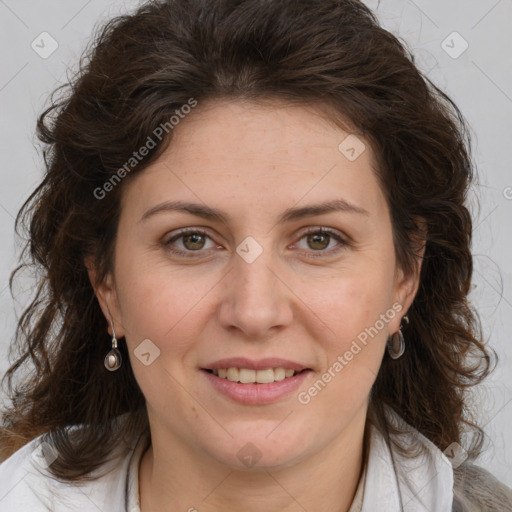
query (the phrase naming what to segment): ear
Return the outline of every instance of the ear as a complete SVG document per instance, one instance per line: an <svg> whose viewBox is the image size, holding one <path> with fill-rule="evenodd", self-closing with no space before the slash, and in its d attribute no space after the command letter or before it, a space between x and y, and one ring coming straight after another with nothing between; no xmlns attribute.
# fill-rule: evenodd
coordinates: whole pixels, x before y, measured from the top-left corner
<svg viewBox="0 0 512 512"><path fill-rule="evenodd" d="M124 337L124 332L120 319L120 311L116 293L114 280L112 274L108 274L103 281L99 281L97 265L93 257L86 257L84 263L87 269L89 278L107 323L109 335L113 335L111 324L112 321L117 338Z"/></svg>
<svg viewBox="0 0 512 512"><path fill-rule="evenodd" d="M397 265L395 276L395 291L394 296L395 302L399 303L402 307L399 319L403 317L409 309L417 293L419 287L421 270L427 242L427 226L424 219L420 218L415 221L419 229L412 239L413 245L413 249L416 259L414 268L411 273L406 274L402 268ZM398 321L395 327L395 332L399 327Z"/></svg>

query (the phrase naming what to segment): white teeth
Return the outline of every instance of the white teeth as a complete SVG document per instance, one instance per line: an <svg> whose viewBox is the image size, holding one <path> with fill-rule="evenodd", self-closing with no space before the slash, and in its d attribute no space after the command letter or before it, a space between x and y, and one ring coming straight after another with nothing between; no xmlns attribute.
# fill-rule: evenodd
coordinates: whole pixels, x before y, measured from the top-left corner
<svg viewBox="0 0 512 512"><path fill-rule="evenodd" d="M265 369L263 370L259 370L255 372L255 379L257 383L270 383L274 382L275 379L274 374L274 370L272 369Z"/></svg>
<svg viewBox="0 0 512 512"><path fill-rule="evenodd" d="M213 373L221 378L226 378L232 382L249 383L271 383L276 381L280 381L293 376L296 372L292 369L286 369L282 367L272 368L259 370L240 368L232 368L213 370Z"/></svg>
<svg viewBox="0 0 512 512"><path fill-rule="evenodd" d="M285 379L286 375L286 370L283 368L275 368L274 371L274 377L275 381L280 381Z"/></svg>
<svg viewBox="0 0 512 512"><path fill-rule="evenodd" d="M238 380L242 383L255 383L256 381L256 370L250 369L239 369L238 374L239 372L239 375Z"/></svg>
<svg viewBox="0 0 512 512"><path fill-rule="evenodd" d="M231 381L237 382L239 379L239 370L236 368L231 368L227 369L227 379Z"/></svg>

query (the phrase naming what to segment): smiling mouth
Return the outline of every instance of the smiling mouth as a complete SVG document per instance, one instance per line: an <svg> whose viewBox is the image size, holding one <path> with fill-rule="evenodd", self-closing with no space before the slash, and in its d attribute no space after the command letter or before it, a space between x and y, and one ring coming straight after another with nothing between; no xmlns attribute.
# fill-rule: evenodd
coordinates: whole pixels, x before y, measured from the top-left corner
<svg viewBox="0 0 512 512"><path fill-rule="evenodd" d="M203 370L220 378L228 380L232 382L246 384L267 384L284 380L304 372L311 371L310 369L306 369L299 371L278 367L259 370L240 368L235 368L203 369Z"/></svg>

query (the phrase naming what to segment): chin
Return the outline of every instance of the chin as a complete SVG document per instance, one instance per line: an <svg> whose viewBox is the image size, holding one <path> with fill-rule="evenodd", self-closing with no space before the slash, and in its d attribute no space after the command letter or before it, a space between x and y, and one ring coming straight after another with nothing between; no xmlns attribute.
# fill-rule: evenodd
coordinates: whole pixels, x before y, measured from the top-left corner
<svg viewBox="0 0 512 512"><path fill-rule="evenodd" d="M219 445L213 446L212 456L220 463L238 471L278 470L295 465L303 458L307 456L307 452L304 446L304 438L300 436L300 442L292 437L285 434L281 437L276 435L271 441L268 436L271 430L266 430L258 436L237 436L222 447L223 451L219 451Z"/></svg>

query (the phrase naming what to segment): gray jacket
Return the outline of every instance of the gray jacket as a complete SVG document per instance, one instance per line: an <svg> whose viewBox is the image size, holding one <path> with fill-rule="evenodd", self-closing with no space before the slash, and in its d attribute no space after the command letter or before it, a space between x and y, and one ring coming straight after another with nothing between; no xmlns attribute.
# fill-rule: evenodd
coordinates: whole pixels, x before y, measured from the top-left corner
<svg viewBox="0 0 512 512"><path fill-rule="evenodd" d="M499 481L490 473L484 469L475 464L463 464L454 470L454 499L452 512L482 512L486 511L507 512L512 512L512 490Z"/></svg>

